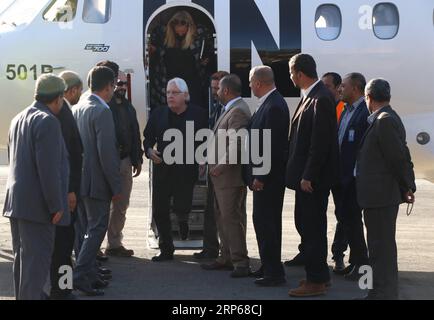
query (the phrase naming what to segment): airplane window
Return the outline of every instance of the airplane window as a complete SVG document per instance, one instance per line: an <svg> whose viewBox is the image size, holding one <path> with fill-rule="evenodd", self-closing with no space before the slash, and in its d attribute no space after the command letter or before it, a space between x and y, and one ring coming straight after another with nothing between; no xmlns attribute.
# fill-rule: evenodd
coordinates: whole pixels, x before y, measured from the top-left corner
<svg viewBox="0 0 434 320"><path fill-rule="evenodd" d="M338 38L340 34L342 26L342 18L340 9L335 5L330 4L326 4L318 7L315 18L315 26L318 37L323 40L328 41L334 40Z"/></svg>
<svg viewBox="0 0 434 320"><path fill-rule="evenodd" d="M399 13L397 8L394 4L390 3L380 3L375 6L373 12L373 29L376 36L381 39L385 39L385 40L394 38L397 35L399 27Z"/></svg>
<svg viewBox="0 0 434 320"><path fill-rule="evenodd" d="M6 28L11 29L22 26L27 25L40 13L43 7L47 4L47 0L35 0L31 1L25 0L16 0L7 4L10 4L6 7L2 2L2 11L0 14L0 28L2 29Z"/></svg>
<svg viewBox="0 0 434 320"><path fill-rule="evenodd" d="M75 17L77 9L77 0L53 0L45 11L43 15L44 20L55 22L67 22L72 21Z"/></svg>
<svg viewBox="0 0 434 320"><path fill-rule="evenodd" d="M111 0L85 0L84 4L83 17L84 22L89 23L97 23L101 24L109 21L111 16Z"/></svg>

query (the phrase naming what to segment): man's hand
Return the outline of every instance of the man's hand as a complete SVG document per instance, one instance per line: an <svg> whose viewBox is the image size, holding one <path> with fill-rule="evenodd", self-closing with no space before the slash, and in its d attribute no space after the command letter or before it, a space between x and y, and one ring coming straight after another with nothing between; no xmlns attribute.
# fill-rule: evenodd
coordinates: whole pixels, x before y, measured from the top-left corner
<svg viewBox="0 0 434 320"><path fill-rule="evenodd" d="M114 195L112 198L112 202L117 202L121 200L122 199L122 195L120 194L116 194L118 195Z"/></svg>
<svg viewBox="0 0 434 320"><path fill-rule="evenodd" d="M152 160L154 164L161 164L162 162L161 153L156 150L150 148L149 150L148 148L148 157Z"/></svg>
<svg viewBox="0 0 434 320"><path fill-rule="evenodd" d="M61 220L63 215L63 211L60 211L58 212L53 215L52 222L53 225L57 225L60 221Z"/></svg>
<svg viewBox="0 0 434 320"><path fill-rule="evenodd" d="M72 192L68 194L68 201L69 211L71 212L75 211L77 205L77 201L76 194L73 192Z"/></svg>
<svg viewBox="0 0 434 320"><path fill-rule="evenodd" d="M260 181L257 179L256 178L253 182L252 186L252 190L257 192L262 191L263 191L264 187L264 183Z"/></svg>
<svg viewBox="0 0 434 320"><path fill-rule="evenodd" d="M414 204L415 202L415 197L414 193L410 190L406 193L405 193L404 197L404 201L409 204Z"/></svg>
<svg viewBox="0 0 434 320"><path fill-rule="evenodd" d="M313 189L311 181L306 180L302 179L301 184L300 182L301 190L304 192L309 193L313 193L314 189Z"/></svg>
<svg viewBox="0 0 434 320"><path fill-rule="evenodd" d="M210 171L210 175L214 177L218 177L222 174L222 170L221 167L217 166L216 166Z"/></svg>
<svg viewBox="0 0 434 320"><path fill-rule="evenodd" d="M133 178L134 178L138 177L141 173L142 169L142 164L139 163L138 165L133 167Z"/></svg>

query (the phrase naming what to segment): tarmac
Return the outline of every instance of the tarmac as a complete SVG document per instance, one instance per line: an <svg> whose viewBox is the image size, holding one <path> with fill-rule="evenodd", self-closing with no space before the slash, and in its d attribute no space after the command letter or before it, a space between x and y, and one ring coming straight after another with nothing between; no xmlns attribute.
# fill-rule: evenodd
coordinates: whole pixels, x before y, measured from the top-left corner
<svg viewBox="0 0 434 320"><path fill-rule="evenodd" d="M287 284L280 287L268 288L257 287L251 278L231 279L228 271L205 271L200 268L200 262L192 258L192 254L198 250L176 250L174 261L159 263L149 261L159 251L149 248L147 239L148 233L148 190L149 184L147 164L140 177L134 180L134 185L124 233L124 246L135 251L135 256L131 258L117 258L111 257L105 265L113 270L113 278L103 297L91 298L78 295L79 299L90 300L252 300L292 300L288 295L288 290L297 286L299 281L305 277L304 269L299 267L289 268L285 267ZM434 299L434 184L424 180L417 180L416 203L411 216L406 215L407 206L401 206L397 225L397 235L400 287L400 298L405 300ZM0 218L0 300L14 300L12 274L12 248L9 222L8 218ZM288 260L296 254L300 239L294 225L294 192L287 190L285 197L282 233L283 237L282 260ZM360 289L357 282L350 282L332 273L332 285L326 295L314 299L349 300L366 295L366 291ZM249 253L253 268L259 265L259 257L256 238L252 223L252 196L250 192L247 201L248 224L247 239ZM328 215L328 232L329 248L333 239L335 227L334 205L330 196ZM0 170L0 204L3 208L8 167L2 166ZM329 250L328 263L332 269L333 263Z"/></svg>

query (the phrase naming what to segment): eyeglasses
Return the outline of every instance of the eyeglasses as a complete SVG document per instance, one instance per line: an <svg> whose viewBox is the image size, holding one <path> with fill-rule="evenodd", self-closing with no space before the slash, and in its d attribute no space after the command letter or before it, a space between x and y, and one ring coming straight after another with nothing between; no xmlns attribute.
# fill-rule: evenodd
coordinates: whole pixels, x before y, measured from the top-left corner
<svg viewBox="0 0 434 320"><path fill-rule="evenodd" d="M174 26L180 25L183 26L187 26L190 24L187 21L183 20L173 19L171 23L173 27Z"/></svg>
<svg viewBox="0 0 434 320"><path fill-rule="evenodd" d="M126 81L119 81L121 80L117 81L116 86L120 87L123 86L127 85L129 83Z"/></svg>
<svg viewBox="0 0 434 320"><path fill-rule="evenodd" d="M176 96L182 94L183 94L183 92L177 91L167 91L166 94L168 96L172 95Z"/></svg>

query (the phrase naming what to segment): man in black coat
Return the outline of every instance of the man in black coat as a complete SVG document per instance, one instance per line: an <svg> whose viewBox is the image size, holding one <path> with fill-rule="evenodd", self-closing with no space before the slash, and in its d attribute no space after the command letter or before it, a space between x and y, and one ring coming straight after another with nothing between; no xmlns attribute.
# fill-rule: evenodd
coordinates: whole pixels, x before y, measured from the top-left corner
<svg viewBox="0 0 434 320"><path fill-rule="evenodd" d="M330 276L327 261L327 213L328 199L331 187L337 182L338 174L338 149L336 115L335 100L331 93L318 78L314 59L308 54L298 54L289 61L291 78L295 85L302 90L303 98L296 110L292 123L289 141L289 153L286 176L286 186L295 191L295 219L296 227L302 238L304 260L305 260L306 279L301 281L299 287L289 292L290 296L303 297L320 295L326 293L326 285L330 280Z"/></svg>
<svg viewBox="0 0 434 320"><path fill-rule="evenodd" d="M198 165L195 159L191 163L187 163L187 158L195 155L191 155L185 145L194 141L194 137L187 137L188 126L194 123L194 135L198 130L208 128L208 118L204 109L188 103L189 99L188 87L183 79L177 78L169 80L166 93L168 106L164 106L154 109L144 131L144 148L146 157L153 161L152 194L152 206L153 216L158 232L160 255L153 257L151 261L158 262L173 259L174 248L170 215L170 201L173 196L173 211L177 215L180 231L181 240L187 240L189 231L188 220L192 205L194 186L198 178ZM172 157L176 159L168 159L164 157L165 149L174 145L175 142L164 140L164 135L170 129L175 129L182 134L181 148L175 149L167 157ZM194 144L195 151L198 144ZM175 160L173 164L169 162Z"/></svg>
<svg viewBox="0 0 434 320"><path fill-rule="evenodd" d="M287 159L287 141L290 117L288 107L284 99L275 86L274 75L272 69L266 66L259 66L250 71L250 86L255 96L259 98L259 106L252 117L249 129L249 139L250 155L253 149L258 149L258 155L263 155L265 162L260 164L250 157L250 164L245 167L245 173L246 183L253 192L253 222L256 234L262 267L253 274L257 278L255 283L260 286L276 286L285 282L285 274L281 260L282 224L282 212L285 189L285 167ZM271 131L271 141L263 141L266 129ZM254 131L259 132L259 141L252 141ZM268 172L259 172L259 166L268 167Z"/></svg>
<svg viewBox="0 0 434 320"><path fill-rule="evenodd" d="M59 286L59 280L63 273L59 273L59 269L63 266L73 266L71 258L75 237L74 225L76 216L77 200L80 194L80 190L83 148L78 128L72 113L71 107L79 102L83 87L82 81L77 73L70 71L65 71L59 75L65 82L67 87L64 96L64 103L60 113L55 117L60 121L63 137L69 156L69 164L70 168L68 202L71 213L71 223L67 226L56 226L55 235L55 241L52 259L51 272L51 288L50 299L66 299L73 298L69 289L61 289Z"/></svg>
<svg viewBox="0 0 434 320"><path fill-rule="evenodd" d="M390 106L391 95L389 82L382 79L373 79L367 85L365 91L365 97L367 105L371 114L368 119L369 126L361 142L360 149L357 156L356 175L357 196L359 204L363 208L368 240L369 258L373 274L373 288L369 290L368 299L378 299L383 300L398 299L398 269L396 239L396 223L399 205L404 202L412 205L415 200L414 194L416 190L415 177L410 154L406 141L406 134L404 126L399 116Z"/></svg>

